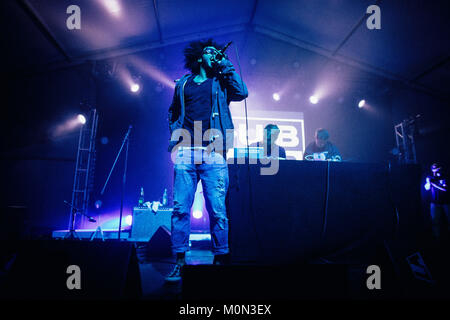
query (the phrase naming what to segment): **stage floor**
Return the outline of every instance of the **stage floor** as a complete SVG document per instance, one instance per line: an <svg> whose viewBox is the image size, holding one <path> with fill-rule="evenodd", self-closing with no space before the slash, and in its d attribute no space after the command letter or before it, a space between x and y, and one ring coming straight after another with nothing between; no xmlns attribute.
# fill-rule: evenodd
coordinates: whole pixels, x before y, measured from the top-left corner
<svg viewBox="0 0 450 320"><path fill-rule="evenodd" d="M173 284L164 282L165 276L171 272L174 266L174 259L168 258L164 259L158 258L147 260L139 254L139 247L138 249L139 267L141 276L142 296L143 299L158 300L175 300L182 299L182 283ZM214 257L210 249L194 248L186 253L186 261L188 265L212 265L213 259ZM207 245L206 243L202 245Z"/></svg>
<svg viewBox="0 0 450 320"><path fill-rule="evenodd" d="M229 266L212 266L214 256L211 251L211 244L209 240L192 241L191 250L186 253L187 268L186 272L187 278L176 284L166 283L164 277L171 272L174 265L174 258L151 258L145 257L145 247L137 245L137 252L141 277L142 295L142 300L183 300L187 297L194 299L218 299L224 297L228 299L235 297L267 297L279 299L323 299L383 299L414 298L438 299L449 298L447 287L450 280L445 270L440 270L448 266L448 243L444 244L431 255L430 253L424 255L433 272L434 283L428 283L417 279L402 283L401 278L405 278L408 269L399 270L400 274L390 274L383 268L383 289L378 292L374 292L365 288L368 275L366 271L367 265L329 264L310 260L306 265L278 266L274 264L270 265L249 265L233 264ZM431 248L424 248L425 253ZM347 296L341 296L345 291ZM268 288L275 288L273 292Z"/></svg>

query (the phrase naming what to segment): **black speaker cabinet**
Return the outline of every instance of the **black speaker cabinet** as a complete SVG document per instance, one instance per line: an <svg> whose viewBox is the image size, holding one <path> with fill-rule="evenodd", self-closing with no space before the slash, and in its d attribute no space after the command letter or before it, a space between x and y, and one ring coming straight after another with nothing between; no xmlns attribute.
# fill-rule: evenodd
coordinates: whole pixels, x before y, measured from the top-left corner
<svg viewBox="0 0 450 320"><path fill-rule="evenodd" d="M133 241L144 242L148 242L152 237L158 229L161 225L171 231L171 221L172 209L163 209L156 212L156 213L149 209L145 208L135 207L133 210L133 219L131 233L131 237L129 240Z"/></svg>
<svg viewBox="0 0 450 320"><path fill-rule="evenodd" d="M157 229L157 230L152 237L147 245L147 254L151 257L169 257L172 255L171 242L171 233L166 227L162 226Z"/></svg>
<svg viewBox="0 0 450 320"><path fill-rule="evenodd" d="M25 241L20 244L19 248L11 262L11 266L0 283L0 297L10 299L62 299L66 300L115 299L135 299L141 297L141 287L139 267L135 247L131 243L114 241L96 242L61 240L52 240L50 241ZM76 276L81 287L77 288L71 287L72 276ZM80 271L73 271L74 266Z"/></svg>

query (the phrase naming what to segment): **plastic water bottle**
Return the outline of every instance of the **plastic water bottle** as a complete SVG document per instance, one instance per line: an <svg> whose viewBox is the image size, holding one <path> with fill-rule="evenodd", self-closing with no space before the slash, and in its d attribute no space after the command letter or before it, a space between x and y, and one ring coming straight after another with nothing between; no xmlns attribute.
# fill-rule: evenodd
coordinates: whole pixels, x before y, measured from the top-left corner
<svg viewBox="0 0 450 320"><path fill-rule="evenodd" d="M144 205L144 191L143 187L141 187L140 196L138 201L138 205L139 207L143 207Z"/></svg>

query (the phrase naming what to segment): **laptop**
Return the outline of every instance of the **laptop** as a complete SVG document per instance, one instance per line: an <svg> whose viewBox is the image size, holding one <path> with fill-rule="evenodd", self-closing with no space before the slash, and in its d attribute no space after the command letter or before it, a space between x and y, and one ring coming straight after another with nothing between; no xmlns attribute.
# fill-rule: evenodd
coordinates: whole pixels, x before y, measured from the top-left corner
<svg viewBox="0 0 450 320"><path fill-rule="evenodd" d="M237 158L246 158L248 153L249 153L249 158L254 159L259 159L264 157L264 148L262 147L248 147L250 148L244 147L240 147L238 148L234 148L234 157Z"/></svg>

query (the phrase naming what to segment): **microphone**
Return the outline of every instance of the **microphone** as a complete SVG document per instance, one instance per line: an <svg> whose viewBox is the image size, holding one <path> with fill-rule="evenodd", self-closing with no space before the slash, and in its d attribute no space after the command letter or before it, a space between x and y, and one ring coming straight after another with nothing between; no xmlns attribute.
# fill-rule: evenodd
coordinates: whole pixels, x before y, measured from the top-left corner
<svg viewBox="0 0 450 320"><path fill-rule="evenodd" d="M215 59L216 61L220 61L221 59L225 57L225 52L227 49L232 43L232 41L230 41L230 42L226 44L222 50L218 50L217 54L215 55ZM216 58L219 57L219 59Z"/></svg>

